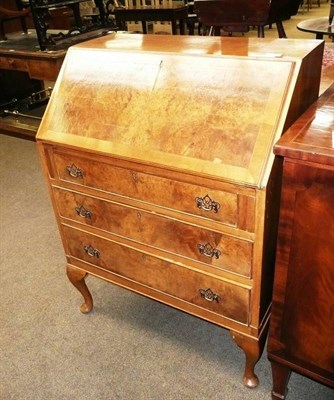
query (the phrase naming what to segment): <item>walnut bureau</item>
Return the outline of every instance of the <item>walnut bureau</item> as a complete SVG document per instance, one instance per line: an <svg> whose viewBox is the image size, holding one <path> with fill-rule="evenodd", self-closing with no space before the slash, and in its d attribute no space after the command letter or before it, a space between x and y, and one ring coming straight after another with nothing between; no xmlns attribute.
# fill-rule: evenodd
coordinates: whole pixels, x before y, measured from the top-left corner
<svg viewBox="0 0 334 400"><path fill-rule="evenodd" d="M334 205L334 83L293 125L275 145L275 153L284 158L282 196L273 298L273 305L268 343L268 356L272 366L273 380L272 399L286 399L287 385L292 370L334 388Z"/></svg>
<svg viewBox="0 0 334 400"><path fill-rule="evenodd" d="M253 46L252 41L219 41L215 38L161 38L160 45L154 36L114 34L110 36L71 47L68 52L37 135L37 141L67 259L67 276L84 297L81 312L89 312L94 303L84 280L86 274L91 274L229 329L233 339L246 355L244 384L251 388L259 384L254 369L264 347L270 313L279 201L281 165L272 152L273 145L285 129L318 97L323 41L300 41L299 57L268 56L267 51L271 44L264 39L253 43L258 50L253 56L221 55L224 45L238 51ZM282 43L276 41L272 48L277 50Z"/></svg>

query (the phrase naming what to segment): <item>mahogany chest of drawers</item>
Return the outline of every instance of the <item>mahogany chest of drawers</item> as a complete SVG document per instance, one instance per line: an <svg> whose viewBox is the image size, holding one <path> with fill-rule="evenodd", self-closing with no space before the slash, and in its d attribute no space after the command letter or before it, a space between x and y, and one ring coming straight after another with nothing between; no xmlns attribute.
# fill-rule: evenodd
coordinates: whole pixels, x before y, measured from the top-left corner
<svg viewBox="0 0 334 400"><path fill-rule="evenodd" d="M284 158L282 194L273 299L273 305L268 343L268 356L271 362L273 375L272 399L285 399L287 385L291 371L295 371L326 385L334 388L334 209L334 83L297 121L278 142L275 147L275 153Z"/></svg>
<svg viewBox="0 0 334 400"><path fill-rule="evenodd" d="M318 93L320 72L316 60L312 88L310 70L304 66L323 51L323 43L313 42L299 59L208 55L213 41L208 38L196 38L196 52L193 38L183 40L183 51L177 37L162 39L159 51L155 38L148 36L113 36L70 48L57 81L37 136L38 145L67 258L67 275L85 298L80 310L87 313L94 304L84 280L87 273L91 274L229 329L234 340L244 351L246 356L244 384L252 388L259 383L253 369L263 350L270 313L281 169L272 152L273 145L285 129ZM300 94L308 92L306 100Z"/></svg>

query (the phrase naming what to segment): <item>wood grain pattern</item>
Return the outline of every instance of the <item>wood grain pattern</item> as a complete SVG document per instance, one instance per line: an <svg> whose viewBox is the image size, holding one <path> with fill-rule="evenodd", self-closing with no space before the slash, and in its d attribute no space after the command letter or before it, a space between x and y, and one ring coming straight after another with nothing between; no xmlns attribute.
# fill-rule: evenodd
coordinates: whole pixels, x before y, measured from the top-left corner
<svg viewBox="0 0 334 400"><path fill-rule="evenodd" d="M152 251L157 248L210 265L215 268L219 268L251 278L252 248L252 243L230 236L195 226L173 219L167 219L162 215L149 213L137 208L125 207L121 205L92 198L84 194L75 193L68 191L62 191L55 189L54 193L61 217L67 218L105 230L132 240L141 242L153 247ZM202 255L199 250L198 245L207 243L220 251L219 258ZM76 208L83 206L92 213L90 218L84 218L76 213Z"/></svg>
<svg viewBox="0 0 334 400"><path fill-rule="evenodd" d="M143 172L139 172L135 169L122 168L109 164L98 161L70 156L69 154L55 154L55 161L59 178L61 180L101 190L119 195L127 196L132 198L166 207L211 219L221 222L226 225L237 226L237 217L239 209L238 202L238 195L234 192L223 191L208 187L183 182L176 179L175 174L173 179L168 179ZM211 199L219 203L219 209L217 213L204 211L196 206L196 198L205 196L209 195ZM72 165L73 163L84 171L82 179L72 178L67 171L67 167ZM254 209L254 207L250 207L250 214Z"/></svg>
<svg viewBox="0 0 334 400"><path fill-rule="evenodd" d="M67 239L67 247L69 254L88 263L92 263L103 269L119 274L137 282L194 304L247 325L248 316L249 290L205 275L158 259L106 240L63 225L62 229ZM221 301L206 301L200 294L200 290L209 288L220 296ZM84 250L84 245L90 245L99 250L100 254L98 258L87 255Z"/></svg>
<svg viewBox="0 0 334 400"><path fill-rule="evenodd" d="M89 273L217 324L231 330L232 338L244 352L246 357L243 379L246 387L254 387L259 383L254 369L263 349L269 324L282 164L272 153L273 144L319 90L319 79L311 79L310 64L321 52L323 44L302 42L289 55L264 55L271 48L268 42L233 42L212 38L162 38L159 46L155 36L112 35L103 39L73 47L68 53L38 134L37 139L69 267ZM219 208L206 210L198 207L197 198L207 196L219 204ZM83 281L83 274L79 276L80 285L74 280L86 303L90 303ZM89 218L77 215L75 209L83 205L91 214ZM275 41L274 48L287 50L288 46ZM317 74L320 67L317 60L314 65ZM199 246L208 256L198 253ZM305 90L310 96L300 97ZM225 57L229 50L234 57Z"/></svg>
<svg viewBox="0 0 334 400"><path fill-rule="evenodd" d="M48 126L42 125L41 129L62 132L76 137L91 138L95 141L106 142L122 157L128 157L128 149L132 148L133 158L140 159L146 158L157 162L169 159L172 167L177 167L212 175L219 175L226 178L239 172L241 179L251 185L259 185L263 176L261 158L269 155L273 138L281 136L280 111L283 106L282 100L289 88L293 67L292 62L222 59L203 57L196 60L192 57L132 54L94 51L94 57L88 64L83 61L90 56L90 52L70 49L73 54L65 63L63 71L64 78L58 82L50 101L49 112L63 117L52 120ZM261 67L261 80L258 76Z"/></svg>
<svg viewBox="0 0 334 400"><path fill-rule="evenodd" d="M275 152L284 156L282 203L280 215L279 230L271 322L268 344L268 357L272 363L273 383L272 399L285 399L291 369L334 388L334 344L333 337L334 315L334 271L333 267L334 253L334 158L333 143L334 85L330 89L298 120L280 140L275 147Z"/></svg>

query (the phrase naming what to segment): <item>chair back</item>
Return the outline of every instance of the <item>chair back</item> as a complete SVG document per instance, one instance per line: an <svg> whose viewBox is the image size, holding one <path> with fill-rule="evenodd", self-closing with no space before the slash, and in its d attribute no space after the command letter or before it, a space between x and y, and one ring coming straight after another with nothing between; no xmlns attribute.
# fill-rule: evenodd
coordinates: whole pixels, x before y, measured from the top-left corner
<svg viewBox="0 0 334 400"><path fill-rule="evenodd" d="M228 31L243 31L244 28L248 28L248 26L262 24L268 19L271 0L195 0L194 8L199 20L203 25L207 26L222 27L224 30L226 27L235 28Z"/></svg>

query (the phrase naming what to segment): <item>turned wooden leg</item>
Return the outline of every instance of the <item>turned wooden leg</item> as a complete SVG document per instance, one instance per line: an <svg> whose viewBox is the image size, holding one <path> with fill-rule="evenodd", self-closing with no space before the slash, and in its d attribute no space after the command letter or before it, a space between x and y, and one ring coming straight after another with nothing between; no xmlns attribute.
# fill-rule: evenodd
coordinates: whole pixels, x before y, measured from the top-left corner
<svg viewBox="0 0 334 400"><path fill-rule="evenodd" d="M230 331L231 336L235 343L244 351L246 358L245 369L243 378L243 382L246 387L251 388L255 388L259 383L258 377L255 375L254 370L256 364L261 356L264 346L265 339L257 340L232 331Z"/></svg>
<svg viewBox="0 0 334 400"><path fill-rule="evenodd" d="M85 282L85 278L87 274L87 273L81 270L68 265L67 268L67 275L70 281L79 291L82 295L84 299L84 303L80 306L80 311L83 313L87 313L91 311L93 307L93 300L90 292L89 291Z"/></svg>
<svg viewBox="0 0 334 400"><path fill-rule="evenodd" d="M281 364L275 362L271 360L271 365L273 381L272 396L272 400L282 400L286 399L287 391L287 385L290 377L291 371L291 369Z"/></svg>

